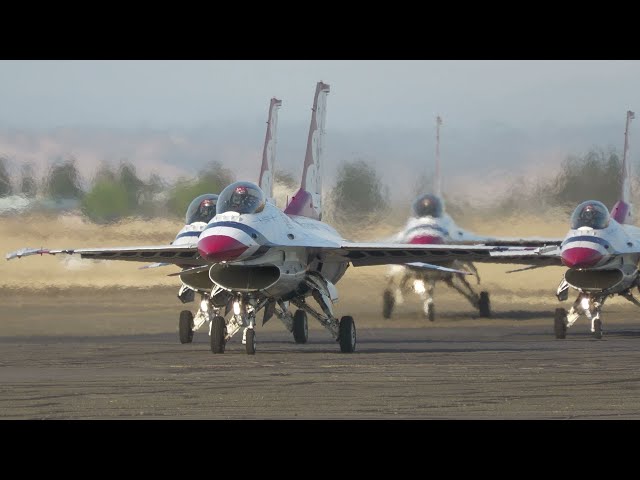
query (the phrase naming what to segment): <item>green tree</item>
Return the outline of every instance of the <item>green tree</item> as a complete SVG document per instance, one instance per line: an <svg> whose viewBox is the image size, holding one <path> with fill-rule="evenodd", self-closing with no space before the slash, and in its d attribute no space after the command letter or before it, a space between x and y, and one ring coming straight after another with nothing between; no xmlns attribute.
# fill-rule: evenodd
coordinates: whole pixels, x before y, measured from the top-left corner
<svg viewBox="0 0 640 480"><path fill-rule="evenodd" d="M106 179L102 179L95 183L90 191L82 198L81 205L82 212L90 219L96 223L108 223L117 221L131 214L133 210L129 202L126 189L122 183Z"/></svg>
<svg viewBox="0 0 640 480"><path fill-rule="evenodd" d="M167 208L172 215L183 217L191 201L198 196L207 193L219 194L226 186L234 182L234 177L232 172L224 167L218 162L213 161L199 172L196 178L191 179L181 178L170 190L167 201Z"/></svg>
<svg viewBox="0 0 640 480"><path fill-rule="evenodd" d="M135 167L129 161L121 161L117 174L108 163L103 163L96 173L91 189L83 199L81 207L86 216L96 223L114 222L126 216L142 213L144 209L141 205L146 186L144 182L138 178Z"/></svg>
<svg viewBox="0 0 640 480"><path fill-rule="evenodd" d="M141 200L145 183L137 177L135 166L126 160L121 162L119 169L119 182L124 187L130 207L134 210L136 210Z"/></svg>
<svg viewBox="0 0 640 480"><path fill-rule="evenodd" d="M613 148L606 152L599 148L593 148L582 156L570 155L563 161L560 172L550 183L540 186L537 190L537 195L548 198L552 203L573 207L583 201L590 199L599 200L610 208L619 199L621 186L621 160Z"/></svg>
<svg viewBox="0 0 640 480"><path fill-rule="evenodd" d="M50 169L44 182L46 194L51 198L56 199L78 199L82 197L83 193L82 189L80 185L81 181L80 175L77 169L75 159L58 160Z"/></svg>
<svg viewBox="0 0 640 480"><path fill-rule="evenodd" d="M333 218L338 222L352 225L366 223L384 213L388 210L388 188L383 185L375 169L363 160L357 160L349 162L344 162L339 166L337 174L337 183L331 191L329 196L333 210Z"/></svg>
<svg viewBox="0 0 640 480"><path fill-rule="evenodd" d="M11 179L8 170L8 161L5 157L0 157L0 197L5 197L11 195L12 191Z"/></svg>
<svg viewBox="0 0 640 480"><path fill-rule="evenodd" d="M20 191L22 195L26 197L31 198L35 197L37 193L37 184L35 178L34 170L32 164L23 164L21 171L21 182Z"/></svg>

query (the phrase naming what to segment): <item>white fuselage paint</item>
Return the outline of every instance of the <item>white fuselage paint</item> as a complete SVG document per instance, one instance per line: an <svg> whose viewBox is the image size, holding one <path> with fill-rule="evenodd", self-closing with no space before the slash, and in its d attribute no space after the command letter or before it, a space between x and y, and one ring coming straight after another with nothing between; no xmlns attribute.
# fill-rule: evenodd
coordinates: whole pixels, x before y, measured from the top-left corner
<svg viewBox="0 0 640 480"><path fill-rule="evenodd" d="M561 247L561 253L573 248L591 249L603 256L596 264L591 267L576 270L588 272L595 272L609 270L619 270L623 275L622 281L612 289L607 289L607 293L617 293L625 291L636 282L638 275L638 266L640 259L640 232L640 228L633 225L620 224L611 218L608 226L603 229L594 229L587 227L581 227L577 229L571 229L566 235ZM580 289L569 282L570 286L575 289Z"/></svg>
<svg viewBox="0 0 640 480"><path fill-rule="evenodd" d="M236 266L274 266L279 268L280 274L278 281L264 292L272 296L282 296L295 290L301 283L308 272L318 272L327 280L334 284L343 276L348 266L348 261L338 263L334 262L325 264L321 263L314 252L319 247L339 247L344 240L334 228L320 221L300 216L287 215L268 201L263 211L251 214L239 214L235 212L226 212L215 216L200 235L200 239L212 236L221 236L230 237L248 247L241 255L226 263Z"/></svg>
<svg viewBox="0 0 640 480"><path fill-rule="evenodd" d="M436 218L432 217L412 217L408 220L404 229L393 238L393 240L402 243L408 243L414 238L423 236L438 237L442 240L440 243L453 244L460 242L475 241L480 242L488 239L488 237L479 236L466 231L455 224L453 220L448 214L444 213L441 217ZM446 279L452 276L452 273L423 268L398 265L391 265L388 270L390 275L394 276L405 274L422 281L429 282ZM463 262L456 261L438 263L438 265L450 267L463 268Z"/></svg>

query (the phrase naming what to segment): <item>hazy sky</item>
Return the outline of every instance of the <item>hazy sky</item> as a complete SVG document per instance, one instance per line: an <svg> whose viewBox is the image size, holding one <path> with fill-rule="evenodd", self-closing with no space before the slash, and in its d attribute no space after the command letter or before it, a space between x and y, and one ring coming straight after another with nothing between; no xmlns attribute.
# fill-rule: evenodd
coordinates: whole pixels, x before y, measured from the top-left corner
<svg viewBox="0 0 640 480"><path fill-rule="evenodd" d="M433 167L436 113L444 117L441 148L446 185L467 189L471 178L476 187L491 190L509 173L543 173L558 167L567 154L580 154L593 146L622 148L626 110L640 110L640 61L459 61L314 61L220 60L204 61L0 61L0 153L17 164L27 161L43 164L60 155L72 154L83 164L94 164L104 159L129 158L145 173L155 168L169 176L195 172L212 159L218 160L247 180L257 177L269 101L274 95L284 102L279 114L278 163L298 176L304 153L315 84L321 80L332 86L327 102L325 173L330 177L341 161L362 158L384 173L385 182L405 185ZM631 160L640 159L640 149L633 146L636 137L640 146L640 123L633 123L631 134Z"/></svg>
<svg viewBox="0 0 640 480"><path fill-rule="evenodd" d="M211 61L0 61L0 124L6 127L46 127L73 126L183 128L214 125L220 122L248 122L263 121L269 98L275 96L282 99L281 121L283 125L307 120L315 83L321 79L332 86L326 128L389 127L413 127L430 124L435 113L440 113L452 124L466 127L495 121L519 127L537 126L549 122L570 126L620 119L627 109L640 108L640 61L481 61L360 61L356 60L320 61L215 60Z"/></svg>

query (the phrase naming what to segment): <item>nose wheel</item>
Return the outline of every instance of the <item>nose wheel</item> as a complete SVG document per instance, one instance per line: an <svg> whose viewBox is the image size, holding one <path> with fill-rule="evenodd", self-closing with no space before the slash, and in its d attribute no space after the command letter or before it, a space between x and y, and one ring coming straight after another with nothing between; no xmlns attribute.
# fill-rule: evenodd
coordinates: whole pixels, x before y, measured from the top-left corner
<svg viewBox="0 0 640 480"><path fill-rule="evenodd" d="M434 303L432 299L428 299L424 301L423 308L424 314L427 319L432 322L436 321L435 320L435 307Z"/></svg>
<svg viewBox="0 0 640 480"><path fill-rule="evenodd" d="M213 354L220 353L224 353L226 341L225 337L226 335L226 324L224 318L220 316L215 316L211 321L210 344L211 350Z"/></svg>
<svg viewBox="0 0 640 480"><path fill-rule="evenodd" d="M245 348L246 346L246 353L250 355L254 355L256 351L256 347L255 330L252 328L248 328L246 331L246 338L245 336L246 343Z"/></svg>
<svg viewBox="0 0 640 480"><path fill-rule="evenodd" d="M602 322L600 319L596 319L593 323L593 334L594 338L598 339L602 339L603 334L602 327Z"/></svg>

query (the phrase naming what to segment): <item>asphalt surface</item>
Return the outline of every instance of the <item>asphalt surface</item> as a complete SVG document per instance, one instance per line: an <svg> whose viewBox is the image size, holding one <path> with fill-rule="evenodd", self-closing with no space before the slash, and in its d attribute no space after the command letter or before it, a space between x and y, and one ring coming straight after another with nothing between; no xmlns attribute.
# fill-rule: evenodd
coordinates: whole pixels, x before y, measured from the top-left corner
<svg viewBox="0 0 640 480"><path fill-rule="evenodd" d="M328 333L310 318L309 343L299 346L277 319L257 328L257 354L247 356L239 333L228 343L225 354L211 354L208 335L204 330L196 332L193 343L183 345L178 342L177 319L181 306L174 295L156 291L129 292L108 290L97 295L86 292L52 292L42 296L27 292L4 292L0 297L0 419L640 419L640 325L637 308L617 301L605 308L604 339L594 340L585 319L579 320L564 340L554 339L552 321L555 303L492 303L494 317L483 320L453 297L439 299L437 321L428 323L411 304L399 309L393 320L381 319L377 304L346 303L357 324L357 352L343 355Z"/></svg>

